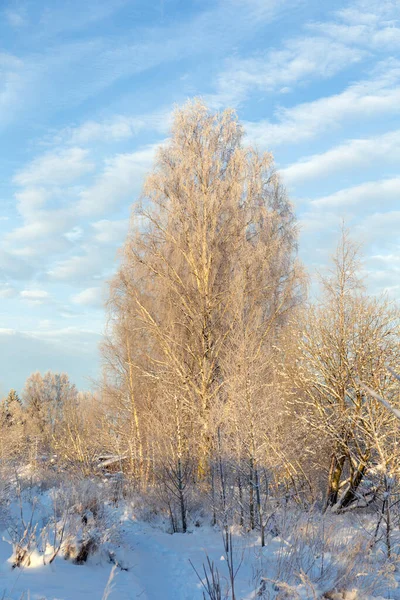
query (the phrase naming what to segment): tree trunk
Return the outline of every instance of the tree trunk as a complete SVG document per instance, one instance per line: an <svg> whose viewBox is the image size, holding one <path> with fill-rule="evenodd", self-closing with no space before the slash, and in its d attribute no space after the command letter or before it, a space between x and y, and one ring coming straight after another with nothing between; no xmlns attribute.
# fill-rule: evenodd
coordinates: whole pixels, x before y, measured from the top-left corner
<svg viewBox="0 0 400 600"><path fill-rule="evenodd" d="M263 509L261 500L261 496L259 476L257 465L255 463L254 470L254 479L255 483L256 499L257 509L260 527L261 537L261 546L264 547L265 545L265 531L264 520Z"/></svg>
<svg viewBox="0 0 400 600"><path fill-rule="evenodd" d="M358 488L361 483L366 471L367 467L368 457L364 457L366 458L361 459L357 468L354 474L351 479L349 486L340 499L338 505L338 509L346 508L353 502L357 500L357 496L356 493Z"/></svg>
<svg viewBox="0 0 400 600"><path fill-rule="evenodd" d="M183 480L182 465L180 457L178 460L178 489L180 509L181 513L182 531L184 533L186 533L187 529L186 514L186 510L184 492L184 485Z"/></svg>
<svg viewBox="0 0 400 600"><path fill-rule="evenodd" d="M244 516L243 495L243 491L241 477L239 472L238 477L238 491L239 495L240 515L240 526L243 527L244 523Z"/></svg>
<svg viewBox="0 0 400 600"><path fill-rule="evenodd" d="M335 505L338 500L338 496L340 481L345 461L345 456L337 457L335 452L331 457L331 461L329 473L328 478L328 484L326 501L325 508L326 509Z"/></svg>
<svg viewBox="0 0 400 600"><path fill-rule="evenodd" d="M255 525L255 520L254 497L254 477L253 460L251 457L249 465L250 466L249 479L249 509L250 525L250 529L254 531Z"/></svg>

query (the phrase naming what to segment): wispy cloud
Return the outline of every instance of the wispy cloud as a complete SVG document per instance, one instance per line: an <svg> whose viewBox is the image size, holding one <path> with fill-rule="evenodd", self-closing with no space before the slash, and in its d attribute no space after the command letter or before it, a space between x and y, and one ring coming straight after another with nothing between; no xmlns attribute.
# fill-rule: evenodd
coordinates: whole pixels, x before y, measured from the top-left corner
<svg viewBox="0 0 400 600"><path fill-rule="evenodd" d="M10 112L13 116L18 114L18 110L22 104L21 98L26 90L26 87L30 80L30 74L26 72L24 62L16 56L5 53L0 53L0 72L1 76L0 83L0 128L4 126L10 119Z"/></svg>
<svg viewBox="0 0 400 600"><path fill-rule="evenodd" d="M371 209L376 206L381 206L390 207L393 203L398 204L400 196L400 177L378 181L367 182L340 190L330 195L313 200L311 203L314 207L323 208L329 208L352 207L359 205L365 208Z"/></svg>
<svg viewBox="0 0 400 600"><path fill-rule="evenodd" d="M153 5L145 0L88 0L21 2L6 1L1 9L0 34L4 51L0 55L0 130L8 129L4 138L0 186L2 244L0 250L0 300L9 317L5 327L20 327L21 333L0 334L0 346L19 356L26 350L27 363L18 369L26 375L36 367L64 369L80 374L90 371L98 338L86 330L101 331L103 322L101 310L104 281L114 273L128 226L131 205L138 197L158 145L168 134L174 102L181 104L188 96L201 95L214 108L236 105L241 120L246 117L247 142L274 152L295 202L301 230L300 252L308 267L325 266L339 232L341 217L345 216L354 234L365 242L373 290L396 288L398 243L400 183L398 169L400 154L400 63L397 58L399 21L398 6L394 0L355 0L350 3L316 3L310 0L217 0L213 2L182 3L178 14L167 1Z"/></svg>
<svg viewBox="0 0 400 600"><path fill-rule="evenodd" d="M53 152L49 152L36 158L22 170L15 175L14 180L15 183L22 186L59 185L65 185L77 180L82 176L93 170L95 165L88 158L88 150L77 147L75 147Z"/></svg>
<svg viewBox="0 0 400 600"><path fill-rule="evenodd" d="M112 272L115 266L115 260L117 256L117 251L114 247L101 244L91 243L89 244L84 244L79 253L56 261L48 268L46 275L50 281L62 281L74 284L90 284L94 280L101 280Z"/></svg>
<svg viewBox="0 0 400 600"><path fill-rule="evenodd" d="M171 107L170 107L146 114L137 115L118 114L106 119L86 121L79 126L66 128L54 136L53 140L67 144L90 145L97 142L106 143L112 143L129 139L144 131L148 133L153 131L160 134L166 134L170 126L172 114Z"/></svg>
<svg viewBox="0 0 400 600"><path fill-rule="evenodd" d="M15 287L8 283L1 283L0 286L0 298L5 299L9 299L15 297L18 293L17 289Z"/></svg>
<svg viewBox="0 0 400 600"><path fill-rule="evenodd" d="M317 31L324 35L343 43L365 47L369 50L388 50L392 52L395 48L400 48L400 33L398 5L396 1L386 0L379 2L372 0L355 0L351 6L335 11L334 15L336 19L330 22L314 23L308 27L313 31Z"/></svg>
<svg viewBox="0 0 400 600"><path fill-rule="evenodd" d="M58 34L68 32L73 32L86 29L91 26L97 24L105 19L109 18L124 6L130 0L98 0L94 3L91 2L83 3L79 0L71 0L67 3L56 3L51 0L46 0L39 14L39 24L42 37L52 37ZM78 13L80 18L75 18Z"/></svg>
<svg viewBox="0 0 400 600"><path fill-rule="evenodd" d="M33 304L42 304L50 300L49 294L46 290L34 289L29 290L22 290L20 293L20 297L25 300Z"/></svg>
<svg viewBox="0 0 400 600"><path fill-rule="evenodd" d="M354 83L340 93L299 104L289 108L279 108L276 112L276 121L266 120L245 123L246 131L250 140L263 147L276 148L283 144L297 144L315 138L328 131L337 130L349 122L358 122L381 117L385 118L389 115L400 114L400 62L389 60L380 64L371 78Z"/></svg>
<svg viewBox="0 0 400 600"><path fill-rule="evenodd" d="M32 247L27 254L38 254L41 247L37 245L39 240L44 240L46 244L45 248L45 252L52 250L56 252L56 247L63 249L68 249L68 240L66 236L60 237L70 226L75 220L74 216L72 211L54 210L52 211L38 211L34 219L30 220L22 226L16 228L5 236L5 241L9 243L18 244L18 246L13 249L13 253L21 255L26 253L24 248ZM30 242L35 242L34 246L29 246Z"/></svg>
<svg viewBox="0 0 400 600"><path fill-rule="evenodd" d="M81 215L90 216L100 215L118 206L122 200L128 202L132 202L139 191L145 174L150 168L158 143L144 148L131 153L119 154L105 161L104 169L92 185L81 192L77 210Z"/></svg>
<svg viewBox="0 0 400 600"><path fill-rule="evenodd" d="M311 180L315 181L337 173L341 174L350 172L354 175L362 168L373 167L382 162L385 166L398 165L400 161L400 129L384 134L363 139L355 139L347 141L332 148L326 152L302 159L295 163L281 170L284 181L292 185Z"/></svg>
<svg viewBox="0 0 400 600"><path fill-rule="evenodd" d="M24 280L28 280L31 278L34 271L34 267L31 262L20 256L12 254L11 252L4 248L0 248L0 271L3 275L19 281Z"/></svg>
<svg viewBox="0 0 400 600"><path fill-rule="evenodd" d="M73 295L71 299L73 303L78 305L85 306L99 307L104 306L105 296L105 290L99 286L87 288L78 293Z"/></svg>
<svg viewBox="0 0 400 600"><path fill-rule="evenodd" d="M3 11L3 13L9 24L14 28L20 28L26 25L28 21L27 19L27 15L26 11L24 7L19 7L17 8L8 8Z"/></svg>
<svg viewBox="0 0 400 600"><path fill-rule="evenodd" d="M67 10L59 4L49 3L32 26L32 40L38 38L42 47L39 51L25 53L21 66L8 70L3 95L0 91L0 108L4 126L14 123L18 115L33 116L38 119L42 114L44 96L47 116L66 108L70 110L97 96L117 82L181 60L205 55L212 56L217 49L220 53L246 37L254 35L254 31L277 18L286 9L297 4L299 0L266 0L263 6L254 0L243 3L222 0L210 9L198 10L194 16L181 23L166 23L161 19L134 27L135 20L127 22L124 31L101 37L94 32L91 37L58 41L56 33L90 25L124 6L126 2L115 0L109 3L101 2L98 7L90 1L87 9L79 2L69 3ZM41 32L40 38L36 32L38 28Z"/></svg>
<svg viewBox="0 0 400 600"><path fill-rule="evenodd" d="M250 92L258 91L265 92L278 91L287 93L293 85L303 84L316 78L328 78L343 70L352 64L360 61L365 55L362 50L321 37L301 38L288 41L283 49L272 50L262 56L232 60L230 66L219 76L217 97L220 103L236 105L247 97Z"/></svg>
<svg viewBox="0 0 400 600"><path fill-rule="evenodd" d="M104 243L119 243L125 238L128 231L128 227L129 223L128 219L114 221L105 219L91 223L91 226L95 232L94 238L97 242Z"/></svg>

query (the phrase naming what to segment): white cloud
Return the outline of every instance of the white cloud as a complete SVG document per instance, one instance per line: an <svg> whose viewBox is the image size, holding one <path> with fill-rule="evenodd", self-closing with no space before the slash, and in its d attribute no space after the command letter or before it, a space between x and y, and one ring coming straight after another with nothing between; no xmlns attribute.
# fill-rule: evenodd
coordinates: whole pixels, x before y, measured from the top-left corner
<svg viewBox="0 0 400 600"><path fill-rule="evenodd" d="M17 203L18 212L24 217L29 218L37 214L38 209L41 209L52 196L49 190L42 187L37 187L33 188L27 188L15 194L15 196Z"/></svg>
<svg viewBox="0 0 400 600"><path fill-rule="evenodd" d="M29 260L34 259L45 259L56 254L65 252L69 250L71 246L71 241L63 234L70 229L76 218L72 209L59 209L49 210L35 209L33 201L31 205L25 204L23 211L24 224L12 230L4 236L3 240L9 255L13 257L18 257Z"/></svg>
<svg viewBox="0 0 400 600"><path fill-rule="evenodd" d="M7 299L12 298L16 296L18 292L17 291L12 285L3 283L4 284L0 284L0 299Z"/></svg>
<svg viewBox="0 0 400 600"><path fill-rule="evenodd" d="M27 24L27 21L25 11L22 9L18 10L12 9L8 9L4 11L4 13L7 20L12 27L18 28L22 27Z"/></svg>
<svg viewBox="0 0 400 600"><path fill-rule="evenodd" d="M54 254L67 251L70 247L76 232L73 228L77 218L74 207L78 193L77 189L73 187L68 187L68 183L93 170L94 164L88 160L88 151L75 147L68 149L58 149L40 156L36 158L14 176L13 182L24 187L15 193L15 197L17 209L22 218L23 223L10 231L4 236L4 241L9 253L14 256L18 256L28 258Z"/></svg>
<svg viewBox="0 0 400 600"><path fill-rule="evenodd" d="M104 168L84 190L60 184L67 179L64 169L71 170L70 179L86 171L89 163L85 160L88 152L75 148L46 154L33 161L17 175L16 182L28 186L16 194L17 209L23 219L23 224L6 233L3 238L5 249L0 257L0 266L4 266L5 272L10 273L10 266L15 262L11 269L14 273L17 267L24 272L46 271L51 279L70 281L83 281L109 273L114 263L115 249L101 250L103 246L123 243L127 229L127 220L103 220L95 222L89 230L89 237L74 256L66 255L73 245L81 244L84 237L84 227L85 217L104 213L110 211L123 201L130 204L139 194L144 176L150 167L157 145L151 145L128 154L117 154L106 160ZM46 169L52 169L52 175L45 179ZM71 160L64 166L63 157ZM47 262L39 265L39 259ZM43 184L35 186L35 182Z"/></svg>
<svg viewBox="0 0 400 600"><path fill-rule="evenodd" d="M393 203L398 204L400 196L400 177L385 180L368 182L346 188L338 191L332 194L312 201L311 205L317 208L342 208L353 207L359 205L365 209L371 210L375 207L388 207Z"/></svg>
<svg viewBox="0 0 400 600"><path fill-rule="evenodd" d="M314 180L324 178L336 172L350 172L355 173L357 169L373 166L382 161L384 165L400 163L400 129L385 134L369 138L349 140L323 153L304 158L280 171L284 181L292 185L309 180Z"/></svg>
<svg viewBox="0 0 400 600"><path fill-rule="evenodd" d="M8 250L0 247L0 270L8 275L14 279L23 280L30 277L32 273L33 268L32 264L31 264L22 257L14 255Z"/></svg>
<svg viewBox="0 0 400 600"><path fill-rule="evenodd" d="M335 12L337 16L350 23L382 23L382 20L398 18L398 5L397 0L353 0L350 6L341 9Z"/></svg>
<svg viewBox="0 0 400 600"><path fill-rule="evenodd" d="M0 52L0 66L3 76L10 70L17 69L23 66L23 61L18 57L8 53L4 52ZM3 85L6 82L2 81Z"/></svg>
<svg viewBox="0 0 400 600"><path fill-rule="evenodd" d="M105 122L88 121L71 132L71 141L83 144L99 140L103 141L117 141L127 139L133 136L143 129L144 123L139 119L119 116Z"/></svg>
<svg viewBox="0 0 400 600"><path fill-rule="evenodd" d="M37 240L46 238L50 241L49 236L64 232L73 218L70 212L61 210L55 210L53 211L38 211L35 216L35 219L28 222L22 226L9 233L6 237L7 241L18 242L24 242ZM65 248L65 240L59 239L59 241Z"/></svg>
<svg viewBox="0 0 400 600"><path fill-rule="evenodd" d="M110 274L115 267L115 261L117 257L117 252L114 246L99 244L84 244L81 249L81 253L58 260L47 269L47 275L49 279L57 281L64 281L74 283L90 282L96 279L101 279Z"/></svg>
<svg viewBox="0 0 400 600"><path fill-rule="evenodd" d="M310 245L315 252L315 236L321 239L320 233L328 229L335 232L335 236L340 230L340 225L342 221L342 215L332 211L327 210L321 211L313 210L313 208L302 213L299 218L299 227L302 240L300 247L300 252L304 246L304 243ZM324 234L323 239L325 238L325 232Z"/></svg>
<svg viewBox="0 0 400 600"><path fill-rule="evenodd" d="M172 111L169 107L146 114L140 115L125 115L119 114L106 119L96 121L92 120L84 122L80 126L67 128L58 133L54 139L70 144L84 145L95 142L116 142L125 140L133 137L143 131L155 131L162 134L166 134L171 124Z"/></svg>
<svg viewBox="0 0 400 600"><path fill-rule="evenodd" d="M384 255L380 254L381 255L372 255L369 259L380 261L378 262L387 263L398 263L400 267L400 259L399 255L389 254Z"/></svg>
<svg viewBox="0 0 400 600"><path fill-rule="evenodd" d="M261 56L257 55L246 59L233 59L227 69L221 73L218 79L216 96L211 98L212 103L236 105L256 90L269 92L282 90L286 94L292 85L302 84L316 78L329 78L352 64L360 61L365 55L364 51L355 47L350 47L320 35L312 37L301 37L287 41L282 49L274 49Z"/></svg>
<svg viewBox="0 0 400 600"><path fill-rule="evenodd" d="M380 211L378 206L373 213L361 218L360 222L354 228L361 237L370 243L377 243L382 252L389 247L393 250L395 246L398 252L399 249L397 232L400 230L400 210L391 210L384 212ZM397 262L400 262L400 255L398 255ZM391 258L394 254L388 254ZM390 261L393 263L392 257Z"/></svg>
<svg viewBox="0 0 400 600"><path fill-rule="evenodd" d="M84 231L83 231L82 227L78 226L75 226L70 230L65 233L64 236L67 240L73 243L79 242L82 239Z"/></svg>
<svg viewBox="0 0 400 600"><path fill-rule="evenodd" d="M254 36L262 27L278 18L287 10L301 3L301 0L256 0L241 2L234 0L225 0L217 2L209 9L203 7L192 17L186 14L178 23L161 21L161 25L142 26L134 21L128 21L124 31L104 36L73 36L64 41L55 43L59 30L78 29L97 20L96 14L106 14L110 7L94 10L92 4L89 10L82 9L82 2L76 1L79 10L69 3L67 9L49 8L41 17L34 34L29 41L37 42L31 54L26 53L23 66L17 70L10 68L5 79L5 94L0 93L0 125L6 126L20 118L37 119L42 123L44 114L51 115L61 109L77 107L89 98L93 99L103 91L124 78L129 78L184 58L203 56L214 57L214 49L230 53L236 44ZM81 18L76 19L77 10ZM64 3L52 3L58 6Z"/></svg>
<svg viewBox="0 0 400 600"><path fill-rule="evenodd" d="M397 237L393 233L393 228L385 227L379 230L379 221L382 221L381 216L377 214L373 216L374 222L365 223L366 227L372 226L372 229L368 230L371 239L365 238L372 243L376 242L377 235L381 236L381 240L386 239L386 248L384 244L380 245L380 254L368 254L364 262L370 287L375 293L385 293L396 300L400 300L400 248ZM400 212L397 216L392 214L395 226L399 227L400 223ZM387 242L388 236L391 243Z"/></svg>
<svg viewBox="0 0 400 600"><path fill-rule="evenodd" d="M29 244L23 245L17 245L8 252L14 257L12 258L20 258L24 260L31 261L31 271L30 276L32 276L38 271L42 271L43 265L43 259L47 259L50 255L62 253L68 251L68 245L65 240L54 235L50 238L45 238L37 241L33 241Z"/></svg>
<svg viewBox="0 0 400 600"><path fill-rule="evenodd" d="M23 61L10 55L0 55L0 125L19 122L12 145L30 153L33 144L51 151L36 157L16 174L18 222L12 206L10 224L2 224L2 229L17 228L2 237L0 264L11 284L0 287L0 297L19 297L6 303L17 312L8 321L33 318L27 302L44 303L38 310L36 330L15 335L15 344L7 341L2 348L14 353L2 372L21 371L20 356L27 376L34 368L52 368L87 373L94 364L98 337L77 327L60 331L61 316L72 322L94 320L101 331L101 312L93 309L103 300L102 279L114 272L118 245L123 244L128 226L125 209L139 194L144 175L151 165L154 148L138 148L135 138L152 141L167 133L171 111L157 108L162 102L182 101L185 95L210 91L211 81L200 80L210 59L209 78L222 67L217 94L209 98L220 106L251 98L246 113L270 116L270 120L248 124L248 137L265 148L289 143L290 166L285 170L288 182L322 180L311 190L324 196L311 203L301 203L301 251L311 265L318 261L322 268L338 234L342 213L350 217L353 231L374 245L374 259L367 259L377 283L381 272L390 269L392 283L399 280L390 266L396 253L394 243L400 226L398 213L399 181L386 170L377 175L368 171L368 165L399 160L399 131L377 136L388 127L400 127L393 117L400 114L400 64L389 59L374 71L374 61L398 50L398 30L387 0L351 3L351 7L333 14L326 23L302 26L308 12L296 12L296 38L284 40L294 23L293 14L270 32L263 27L298 4L302 8L303 0L219 0L209 9L199 3L197 16L184 15L180 23L133 32L132 28L104 38L84 29L84 24L95 23L113 1L99 0L101 7L84 8L84 18L76 20L75 0L67 7L51 6L33 34L28 26L24 30ZM175 70L157 97L133 77L149 68L164 68ZM322 136L321 145L296 153L295 144ZM329 194L340 186L329 175L347 170L343 190ZM54 32L82 30L64 42ZM144 106L147 99L150 113L132 113L136 106ZM5 163L13 164L24 155L10 153ZM318 15L336 9L331 5L308 13ZM363 67L369 79L353 66L366 57ZM276 93L283 105L272 115ZM360 169L356 179L350 177L349 169ZM359 184L364 168L364 179L383 179ZM34 140L47 128L46 140ZM40 295L47 286L52 297ZM297 86L300 93L286 96ZM315 100L319 94L336 94ZM268 50L251 54L256 47ZM361 133L363 124L368 124L367 133ZM48 129L58 123L61 130ZM105 151L110 156L102 165ZM349 84L354 76L361 81ZM111 88L119 80L125 84ZM224 68L223 57L230 57ZM342 126L348 139L343 141ZM389 287L389 280L378 284Z"/></svg>
<svg viewBox="0 0 400 600"><path fill-rule="evenodd" d="M68 250L73 242L73 238L76 232L73 228L77 218L74 209L74 201L76 202L77 192L74 188L60 187L28 187L15 194L17 209L22 218L23 223L10 231L3 238L8 251L13 255L26 256L38 256L49 255ZM61 207L65 203L65 208Z"/></svg>
<svg viewBox="0 0 400 600"><path fill-rule="evenodd" d="M52 327L53 323L51 320L47 319L40 319L38 323L39 329L49 330Z"/></svg>
<svg viewBox="0 0 400 600"><path fill-rule="evenodd" d="M328 130L337 129L345 123L371 119L377 117L400 113L400 64L395 61L383 62L376 73L368 80L360 81L351 85L341 93L317 99L310 102L302 103L289 108L279 108L276 113L277 121L264 120L257 122L245 122L246 133L252 142L266 148L276 147L282 144L288 143L292 145L314 138Z"/></svg>
<svg viewBox="0 0 400 600"><path fill-rule="evenodd" d="M35 118L43 118L44 97L46 115L54 114L57 110L79 106L89 98L93 98L123 78L128 78L186 57L200 55L205 52L211 53L215 45L231 48L234 42L254 33L255 29L272 20L282 9L282 4L286 6L294 4L299 0L280 2L267 0L268 10L250 11L248 5L231 7L225 2L218 2L216 8L199 11L198 15L184 20L184 27L181 22L161 26L143 27L135 21L128 22L123 32L102 36L74 36L66 41L54 43L58 31L79 28L97 20L96 14L107 14L109 7L104 2L104 10L94 9L92 1L87 10L76 0L76 9L68 3L68 8L56 9L65 3L56 3L41 16L35 41L46 42L26 56L22 68L8 70L0 85L0 124L9 125L19 116Z"/></svg>
<svg viewBox="0 0 400 600"><path fill-rule="evenodd" d="M115 221L104 219L99 221L98 221L91 224L95 232L94 239L101 243L115 243L122 245L127 234L129 224L129 220L126 219Z"/></svg>
<svg viewBox="0 0 400 600"><path fill-rule="evenodd" d="M50 300L50 296L48 292L44 290L36 289L37 290L33 289L29 290L22 290L20 293L20 297L25 300L33 304L42 304Z"/></svg>
<svg viewBox="0 0 400 600"><path fill-rule="evenodd" d="M372 23L361 23L350 25L332 23L328 25L324 23L318 27L318 31L334 39L346 44L354 44L363 47L380 50L385 49L393 50L400 47L400 28L396 26L394 22L390 23L381 23L379 27Z"/></svg>
<svg viewBox="0 0 400 600"><path fill-rule="evenodd" d="M21 94L23 95L27 81L29 77L24 71L25 66L22 60L13 55L0 52L0 71L1 75L0 84L0 127L4 126L9 120L10 116L10 112L15 113L21 104Z"/></svg>
<svg viewBox="0 0 400 600"><path fill-rule="evenodd" d="M350 6L335 12L335 20L321 23L313 23L309 28L331 38L347 44L364 46L371 50L388 50L392 52L396 47L400 47L400 41L399 14L397 1L385 0L378 2L367 0L356 0Z"/></svg>
<svg viewBox="0 0 400 600"><path fill-rule="evenodd" d="M98 286L88 288L76 294L71 297L71 301L75 304L85 306L95 306L99 307L104 305L104 289Z"/></svg>
<svg viewBox="0 0 400 600"><path fill-rule="evenodd" d="M118 154L106 161L104 171L98 176L93 185L85 189L80 195L80 200L77 207L80 215L87 216L99 215L114 208L123 200L133 201L138 193L142 184L144 176L150 169L158 143L132 153L122 154Z"/></svg>
<svg viewBox="0 0 400 600"><path fill-rule="evenodd" d="M84 279L89 279L97 274L101 274L104 268L104 263L102 258L95 248L90 254L73 256L68 258L57 261L55 265L48 270L48 276L52 279L56 280L77 281Z"/></svg>
<svg viewBox="0 0 400 600"><path fill-rule="evenodd" d="M64 185L73 182L94 169L94 163L88 159L88 150L77 147L53 151L48 153L34 159L30 164L14 176L14 182L22 186L33 186Z"/></svg>

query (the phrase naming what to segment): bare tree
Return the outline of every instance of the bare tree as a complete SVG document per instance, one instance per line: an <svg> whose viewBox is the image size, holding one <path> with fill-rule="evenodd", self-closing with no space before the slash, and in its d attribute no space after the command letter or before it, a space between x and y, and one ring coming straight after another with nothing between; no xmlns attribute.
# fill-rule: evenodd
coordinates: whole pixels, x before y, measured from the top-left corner
<svg viewBox="0 0 400 600"><path fill-rule="evenodd" d="M4 399L0 403L0 427L1 431L0 440L0 456L2 462L14 459L25 454L26 447L25 440L25 423L26 417L22 403L16 391L12 389Z"/></svg>
<svg viewBox="0 0 400 600"><path fill-rule="evenodd" d="M160 149L152 172L147 179L140 204L135 208L120 270L111 285L109 338L104 347L106 377L104 391L113 401L116 412L128 416L116 432L116 437L142 465L165 465L184 506L183 478L209 485L219 477L224 512L224 460L231 453L247 468L246 476L238 470L240 489L245 481L250 495L256 498L258 520L262 522L262 511L259 460L265 466L263 449L268 407L276 377L273 366L274 347L288 322L290 313L303 297L302 271L296 260L296 227L292 208L276 174L271 154L261 155L241 143L243 131L232 110L213 114L198 100L176 112L170 141ZM240 432L233 432L239 426L244 439L239 442ZM143 467L137 475L144 478Z"/></svg>
<svg viewBox="0 0 400 600"><path fill-rule="evenodd" d="M58 457L58 462L72 472L77 472L86 476L91 475L95 469L98 455L107 447L103 433L106 428L104 410L98 398L90 393L78 393L77 398L73 397L73 401L65 402L62 414L56 424L51 439L52 448Z"/></svg>
<svg viewBox="0 0 400 600"><path fill-rule="evenodd" d="M70 381L66 373L57 374L49 371L43 376L38 372L32 374L26 381L23 396L26 412L26 423L28 435L39 444L43 445L49 448L57 428L63 417L63 412L65 408L77 402L78 389Z"/></svg>
<svg viewBox="0 0 400 600"><path fill-rule="evenodd" d="M391 400L393 393L393 384L387 374L386 364L395 365L399 358L399 312L384 298L369 297L365 292L358 274L359 264L359 250L350 239L347 231L343 230L341 240L333 260L334 266L330 277L322 278L323 296L320 302L308 311L300 341L299 389L303 389L305 394L301 398L302 410L307 409L305 417L311 426L321 432L321 439L328 443L331 453L327 479L326 505L346 508L357 499L359 488L368 469L375 462L377 433L388 426L388 419L376 402L374 406L366 398L365 390L360 384L360 380L383 393Z"/></svg>

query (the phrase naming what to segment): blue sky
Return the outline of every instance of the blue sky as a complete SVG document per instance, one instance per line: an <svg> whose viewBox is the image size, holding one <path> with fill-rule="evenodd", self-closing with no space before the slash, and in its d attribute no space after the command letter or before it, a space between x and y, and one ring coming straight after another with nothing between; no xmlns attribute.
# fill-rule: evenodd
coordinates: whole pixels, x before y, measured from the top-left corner
<svg viewBox="0 0 400 600"><path fill-rule="evenodd" d="M295 205L301 228L300 254L311 272L325 269L343 218L364 246L366 272L370 293L385 292L400 297L400 6L398 0L362 0L327 2L319 0L72 0L57 2L52 0L2 0L0 11L0 393L14 386L19 390L32 370L64 370L84 390L99 373L98 347L105 320L103 306L107 281L115 270L117 253L127 231L130 206L139 193L158 144L167 138L172 108L193 96L202 96L212 109L235 107L246 128L248 140L262 150L271 150Z"/></svg>

